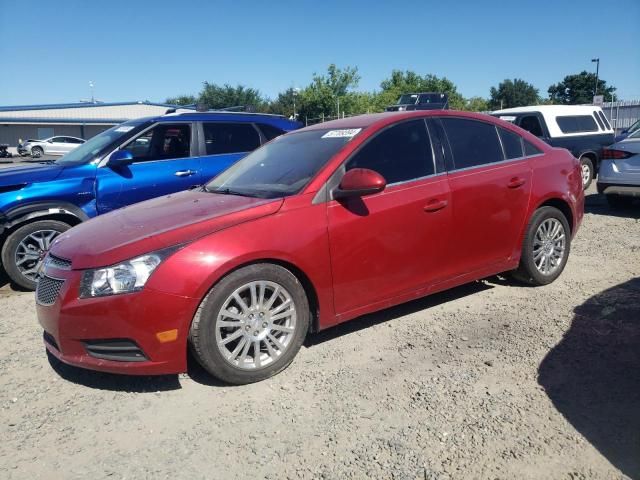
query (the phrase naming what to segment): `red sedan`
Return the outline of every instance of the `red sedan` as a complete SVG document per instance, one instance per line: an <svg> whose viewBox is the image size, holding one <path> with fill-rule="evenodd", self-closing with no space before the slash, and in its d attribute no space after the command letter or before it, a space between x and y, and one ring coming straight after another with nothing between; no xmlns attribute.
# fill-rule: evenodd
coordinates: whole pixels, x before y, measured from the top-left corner
<svg viewBox="0 0 640 480"><path fill-rule="evenodd" d="M584 202L579 163L568 151L551 147L518 127L485 115L451 111L415 111L367 115L315 125L281 136L244 158L201 188L141 203L80 224L58 238L46 259L36 293L38 318L44 330L46 349L65 363L101 371L136 374L162 374L186 371L188 347L210 374L237 385L261 380L280 372L292 362L306 335L362 315L504 271L537 286L555 281L565 267L572 240L582 219Z"/></svg>

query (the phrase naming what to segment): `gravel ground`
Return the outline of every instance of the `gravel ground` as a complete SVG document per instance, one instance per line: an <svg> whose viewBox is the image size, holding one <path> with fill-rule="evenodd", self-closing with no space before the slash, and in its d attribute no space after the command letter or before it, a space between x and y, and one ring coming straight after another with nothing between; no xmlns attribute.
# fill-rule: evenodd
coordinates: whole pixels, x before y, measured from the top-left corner
<svg viewBox="0 0 640 480"><path fill-rule="evenodd" d="M138 378L87 372L47 360L35 316L32 294L15 292L8 285L0 289L0 479L102 478L201 478L332 479L355 478L414 479L593 479L640 478L640 205L627 212L611 212L602 198L590 192L585 219L562 277L550 286L530 289L496 277L365 317L311 337L290 368L273 379L249 386L231 387L218 384L194 364L187 375Z"/></svg>

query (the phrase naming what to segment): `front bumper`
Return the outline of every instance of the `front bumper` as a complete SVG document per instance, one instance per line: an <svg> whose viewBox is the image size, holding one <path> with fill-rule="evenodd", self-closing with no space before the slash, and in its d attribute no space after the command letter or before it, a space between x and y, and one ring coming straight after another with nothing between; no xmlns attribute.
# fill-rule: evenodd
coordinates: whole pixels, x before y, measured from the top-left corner
<svg viewBox="0 0 640 480"><path fill-rule="evenodd" d="M44 330L45 346L49 352L63 362L74 366L106 372L140 375L173 374L187 371L187 341L190 324L199 303L198 299L173 295L148 289L134 293L87 299L78 298L81 271L51 269L46 272L47 277L62 281L57 294L46 296L40 291L36 292L36 309L39 322ZM102 346L105 342L112 344L127 342L138 346L143 355L131 361L106 359L104 354L96 354L95 345ZM157 333L177 329L176 340L160 342Z"/></svg>

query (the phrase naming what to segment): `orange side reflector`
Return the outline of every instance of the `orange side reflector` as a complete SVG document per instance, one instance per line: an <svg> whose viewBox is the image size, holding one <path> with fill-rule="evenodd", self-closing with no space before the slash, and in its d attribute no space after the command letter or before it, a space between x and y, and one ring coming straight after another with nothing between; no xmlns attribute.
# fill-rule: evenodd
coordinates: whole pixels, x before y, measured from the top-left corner
<svg viewBox="0 0 640 480"><path fill-rule="evenodd" d="M156 336L159 341L159 342L164 343L171 342L176 340L178 336L178 331L177 329L174 329L170 330L156 333Z"/></svg>

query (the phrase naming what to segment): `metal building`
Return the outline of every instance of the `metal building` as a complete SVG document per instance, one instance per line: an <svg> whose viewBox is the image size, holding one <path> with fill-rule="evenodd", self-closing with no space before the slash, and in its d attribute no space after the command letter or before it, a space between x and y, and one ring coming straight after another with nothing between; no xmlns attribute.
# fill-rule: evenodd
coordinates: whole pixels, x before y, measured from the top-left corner
<svg viewBox="0 0 640 480"><path fill-rule="evenodd" d="M12 106L0 107L0 144L7 144L13 147L17 146L18 139L42 139L59 135L67 135L87 139L115 125L131 119L149 116L161 115L175 106L165 104L146 102L119 102L117 103L79 103L25 106Z"/></svg>

